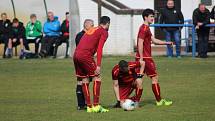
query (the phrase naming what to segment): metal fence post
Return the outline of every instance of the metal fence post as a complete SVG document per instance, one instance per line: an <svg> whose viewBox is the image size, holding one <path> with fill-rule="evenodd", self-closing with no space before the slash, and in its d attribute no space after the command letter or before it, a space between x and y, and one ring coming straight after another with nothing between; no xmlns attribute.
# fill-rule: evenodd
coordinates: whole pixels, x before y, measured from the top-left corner
<svg viewBox="0 0 215 121"><path fill-rule="evenodd" d="M195 58L196 54L196 46L195 33L195 26L193 24L192 29L192 57Z"/></svg>

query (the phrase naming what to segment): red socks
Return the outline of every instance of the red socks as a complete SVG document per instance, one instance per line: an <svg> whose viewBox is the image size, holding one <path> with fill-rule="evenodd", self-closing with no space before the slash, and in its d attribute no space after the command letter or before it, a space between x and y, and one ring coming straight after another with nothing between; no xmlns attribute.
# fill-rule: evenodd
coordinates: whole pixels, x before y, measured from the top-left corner
<svg viewBox="0 0 215 121"><path fill-rule="evenodd" d="M95 80L93 86L93 93L94 99L93 97L94 102L93 100L94 107L95 106L99 104L100 90L101 85L101 81L99 81ZM90 95L89 87L89 83L83 83L82 88L84 95L86 103L88 107L92 107Z"/></svg>
<svg viewBox="0 0 215 121"><path fill-rule="evenodd" d="M160 94L161 96L160 92L160 88L159 83L155 83L157 84L152 84L152 89L155 96L157 102L158 100L158 103L161 99L161 98Z"/></svg>
<svg viewBox="0 0 215 121"><path fill-rule="evenodd" d="M82 86L82 88L84 95L87 106L90 107L92 106L90 96L89 87L89 83L83 83Z"/></svg>
<svg viewBox="0 0 215 121"><path fill-rule="evenodd" d="M99 104L100 90L101 85L101 81L99 81L95 80L93 85L93 89L94 103L93 101L94 105L95 106Z"/></svg>
<svg viewBox="0 0 215 121"><path fill-rule="evenodd" d="M139 102L142 95L143 89L136 88L135 95L136 93L136 101Z"/></svg>

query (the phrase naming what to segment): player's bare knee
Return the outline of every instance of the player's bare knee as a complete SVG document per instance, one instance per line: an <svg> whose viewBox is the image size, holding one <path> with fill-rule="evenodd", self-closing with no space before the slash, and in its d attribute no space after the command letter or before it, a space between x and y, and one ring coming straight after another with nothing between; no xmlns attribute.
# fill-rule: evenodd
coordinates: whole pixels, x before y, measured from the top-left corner
<svg viewBox="0 0 215 121"><path fill-rule="evenodd" d="M82 81L84 83L89 83L89 79L87 78L83 78Z"/></svg>
<svg viewBox="0 0 215 121"><path fill-rule="evenodd" d="M136 78L136 86L139 88L143 88L142 85L143 81L142 78L138 78L137 80Z"/></svg>
<svg viewBox="0 0 215 121"><path fill-rule="evenodd" d="M78 85L82 85L83 82L82 81L78 81L77 84Z"/></svg>
<svg viewBox="0 0 215 121"><path fill-rule="evenodd" d="M158 76L154 76L153 78L152 76L152 84L157 84L158 82Z"/></svg>
<svg viewBox="0 0 215 121"><path fill-rule="evenodd" d="M99 76L94 76L93 79L93 81L101 81L101 77L98 75Z"/></svg>

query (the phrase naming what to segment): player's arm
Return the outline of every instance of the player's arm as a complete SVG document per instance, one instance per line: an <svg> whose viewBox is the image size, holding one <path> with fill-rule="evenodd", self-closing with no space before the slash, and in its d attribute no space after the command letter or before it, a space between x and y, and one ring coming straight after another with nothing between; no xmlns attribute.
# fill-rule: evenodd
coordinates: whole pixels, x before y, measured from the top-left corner
<svg viewBox="0 0 215 121"><path fill-rule="evenodd" d="M138 74L143 75L144 75L145 63L145 61L140 61L140 73Z"/></svg>
<svg viewBox="0 0 215 121"><path fill-rule="evenodd" d="M173 42L168 42L157 39L153 36L152 35L151 39L154 44L163 45L173 45Z"/></svg>
<svg viewBox="0 0 215 121"><path fill-rule="evenodd" d="M143 60L143 47L144 39L140 38L138 38L138 50L140 57L140 61L139 59L140 63L144 63Z"/></svg>
<svg viewBox="0 0 215 121"><path fill-rule="evenodd" d="M114 108L120 108L121 106L120 107L120 102L119 89L118 76L118 74L116 70L114 69L113 68L112 73L113 87L114 93L117 100L116 105L115 103Z"/></svg>
<svg viewBox="0 0 215 121"><path fill-rule="evenodd" d="M114 91L117 101L120 101L119 93L119 89L118 80L113 80L113 87Z"/></svg>
<svg viewBox="0 0 215 121"><path fill-rule="evenodd" d="M96 58L97 62L97 66L96 73L99 74L100 74L100 70L102 58L103 48L104 44L108 37L108 33L106 33L104 32L101 36L101 38L100 38L98 47L97 52L97 57Z"/></svg>

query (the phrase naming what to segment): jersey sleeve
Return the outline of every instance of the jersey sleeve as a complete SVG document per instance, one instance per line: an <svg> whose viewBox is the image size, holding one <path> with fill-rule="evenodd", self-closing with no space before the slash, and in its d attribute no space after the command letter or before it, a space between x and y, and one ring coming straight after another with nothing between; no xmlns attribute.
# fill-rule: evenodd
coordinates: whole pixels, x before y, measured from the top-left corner
<svg viewBox="0 0 215 121"><path fill-rule="evenodd" d="M100 66L101 64L102 58L103 48L104 44L108 37L108 32L105 30L102 34L100 38L98 47L97 52L97 66Z"/></svg>
<svg viewBox="0 0 215 121"><path fill-rule="evenodd" d="M138 61L134 61L136 62L129 62L129 67L132 68L139 68L140 66L140 62Z"/></svg>
<svg viewBox="0 0 215 121"><path fill-rule="evenodd" d="M119 71L116 66L115 66L112 71L112 80L118 80L118 77Z"/></svg>
<svg viewBox="0 0 215 121"><path fill-rule="evenodd" d="M146 32L146 27L141 27L139 30L138 34L138 38L143 39L145 38Z"/></svg>

